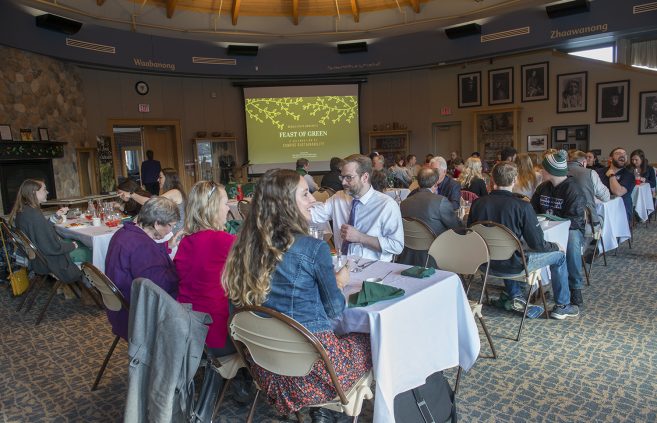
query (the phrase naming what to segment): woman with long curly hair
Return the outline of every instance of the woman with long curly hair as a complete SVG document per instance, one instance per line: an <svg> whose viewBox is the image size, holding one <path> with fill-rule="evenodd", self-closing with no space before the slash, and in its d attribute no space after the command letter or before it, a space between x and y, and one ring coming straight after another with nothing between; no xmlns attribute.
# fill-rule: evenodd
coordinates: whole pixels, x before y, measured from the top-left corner
<svg viewBox="0 0 657 423"><path fill-rule="evenodd" d="M303 325L317 337L327 350L342 385L348 390L371 366L369 335L353 333L338 337L334 334L331 320L340 316L345 308L345 299L340 289L348 282L349 274L345 267L334 273L329 247L324 241L308 236L308 224L313 198L303 177L291 170L275 169L265 173L257 184L250 211L244 222L237 240L228 258L222 279L222 283L229 299L237 306L262 305L286 314ZM310 404L323 402L336 397L331 380L322 363L318 360L309 374L303 377L289 377L272 374L253 363L252 370L257 382L273 406L283 414L294 412ZM321 408L311 410L313 421L334 421L331 412Z"/></svg>
<svg viewBox="0 0 657 423"><path fill-rule="evenodd" d="M480 159L476 157L470 157L466 160L464 168L458 178L458 182L461 184L462 190L473 192L479 197L483 196L488 194L485 181L484 182L482 171L482 164Z"/></svg>
<svg viewBox="0 0 657 423"><path fill-rule="evenodd" d="M525 153L519 153L516 158L515 163L517 167L518 173L517 181L513 188L513 192L531 198L537 186L541 183L541 179L534 169L534 166L530 156Z"/></svg>
<svg viewBox="0 0 657 423"><path fill-rule="evenodd" d="M177 205L180 217L180 219L172 229L172 233L176 234L182 229L185 218L186 195L182 183L176 170L172 168L165 168L160 171L160 174L158 180L160 187L160 196L170 199ZM128 199L122 198L125 201L131 199L142 205L146 203L150 198L146 196L143 196L133 192L129 194Z"/></svg>

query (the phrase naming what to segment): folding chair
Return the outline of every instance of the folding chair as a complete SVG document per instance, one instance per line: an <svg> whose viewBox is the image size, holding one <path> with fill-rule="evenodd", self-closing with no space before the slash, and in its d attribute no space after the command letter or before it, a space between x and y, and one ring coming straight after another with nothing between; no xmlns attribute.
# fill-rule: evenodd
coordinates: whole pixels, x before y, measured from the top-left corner
<svg viewBox="0 0 657 423"><path fill-rule="evenodd" d="M313 197L314 195L315 200L322 203L326 201L332 195L326 190L327 189L321 188L312 193Z"/></svg>
<svg viewBox="0 0 657 423"><path fill-rule="evenodd" d="M345 391L339 381L338 377L325 349L318 339L302 325L286 315L262 306L247 306L234 311L229 322L230 335L241 358L245 363L247 356L255 363L266 370L280 375L301 377L309 373L317 360L321 360L330 376L337 394L336 398L326 403L310 405L313 407L322 407L354 417L352 422L356 423L364 400L373 398L371 386L373 380L372 371L368 371L349 391ZM252 423L260 388L259 386L247 418L247 423ZM301 414L296 412L297 419L302 422Z"/></svg>
<svg viewBox="0 0 657 423"><path fill-rule="evenodd" d="M543 290L541 278L541 269L536 269L530 273L527 267L527 263L524 251L520 242L513 232L503 225L490 221L483 221L472 224L471 229L478 233L484 240L489 248L490 260L508 260L514 255L516 251L520 254L524 270L517 274L501 275L493 274L489 273L489 276L500 279L508 279L527 283L530 287L517 336L515 340L519 341L529 305L532 292L531 288L538 283L538 289L543 303L545 318L549 319L545 297Z"/></svg>
<svg viewBox="0 0 657 423"><path fill-rule="evenodd" d="M478 272L482 277L482 291L478 301L469 301L470 307L473 314L479 321L481 325L492 351L492 358L497 359L497 354L491 337L483 318L482 309L482 303L487 281L490 263L490 257L488 247L484 239L477 233L471 229L466 229L464 234L460 234L451 229L444 232L435 239L429 249L429 255L434 258L439 269L453 272L459 275L467 275L471 277L467 286L466 295L469 291L472 279ZM458 389L462 369L459 366L455 386L455 394Z"/></svg>
<svg viewBox="0 0 657 423"><path fill-rule="evenodd" d="M329 187L323 186L319 189L322 190L328 193L329 195L329 197L334 195L337 192L332 188Z"/></svg>
<svg viewBox="0 0 657 423"><path fill-rule="evenodd" d="M244 200L240 200L237 205L238 211L240 215L241 215L243 220L245 220L250 210L251 206L251 205L250 201Z"/></svg>
<svg viewBox="0 0 657 423"><path fill-rule="evenodd" d="M465 190L461 190L461 199L462 199L471 203L475 200L479 198L479 196L473 192Z"/></svg>
<svg viewBox="0 0 657 423"><path fill-rule="evenodd" d="M403 217L402 221L404 233L404 247L414 250L421 251L428 251L436 237L435 233L433 231L426 223L419 219L411 217ZM423 267L427 267L429 258L429 254L428 253Z"/></svg>
<svg viewBox="0 0 657 423"><path fill-rule="evenodd" d="M582 250L582 263L587 283L587 286L590 286L590 280L591 270L600 246L602 250L602 256L604 261L604 265L607 266L606 251L602 234L602 222L596 227L592 220L592 211L587 207L585 207L585 221L587 228L590 232L590 239L595 241L595 244L592 257L591 258L591 262L587 265L585 258L585 247L590 244L588 237L585 237L585 241Z"/></svg>
<svg viewBox="0 0 657 423"><path fill-rule="evenodd" d="M22 252L29 262L37 259L34 250L24 245L24 241L22 241L28 237L21 238L17 233L18 229L11 227L3 221L0 224L2 230L7 240L12 243L16 251ZM47 274L45 275L38 275L40 280L30 280L28 289L23 293L23 297L18 306L16 311L20 311L27 302L28 298L34 293L36 284L42 284L48 276Z"/></svg>

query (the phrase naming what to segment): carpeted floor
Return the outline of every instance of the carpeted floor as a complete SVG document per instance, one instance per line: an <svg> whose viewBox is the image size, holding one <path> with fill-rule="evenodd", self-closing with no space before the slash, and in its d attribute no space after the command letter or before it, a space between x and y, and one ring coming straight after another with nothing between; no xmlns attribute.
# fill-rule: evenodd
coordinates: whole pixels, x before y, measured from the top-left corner
<svg viewBox="0 0 657 423"><path fill-rule="evenodd" d="M585 290L586 307L578 318L564 321L538 319L527 321L520 343L511 340L519 323L519 315L488 307L483 309L499 355L497 360L480 358L473 369L463 376L457 399L459 419L464 422L654 422L657 418L657 318L655 279L657 271L657 223L636 229L632 250L625 242L616 256L610 254L606 268L599 259L594 267L592 285ZM42 324L35 328L33 324L37 308L44 302L45 291L29 314L15 312L18 299L13 299L5 283L0 289L0 419L4 422L121 422L126 388L126 344L120 343L96 392L90 392L94 377L113 339L103 311L57 296ZM243 422L247 412L228 397L222 410L219 422ZM260 404L256 416L257 422L276 422L280 420L266 404ZM371 422L371 404L365 409L360 421ZM482 354L489 354L488 345L482 336ZM452 380L455 372L447 371Z"/></svg>

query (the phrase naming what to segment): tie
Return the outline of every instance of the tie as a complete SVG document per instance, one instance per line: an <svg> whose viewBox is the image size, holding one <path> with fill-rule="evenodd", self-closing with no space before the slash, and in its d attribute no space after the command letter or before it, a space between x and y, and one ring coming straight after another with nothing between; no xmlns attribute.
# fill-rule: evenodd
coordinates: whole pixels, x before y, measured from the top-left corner
<svg viewBox="0 0 657 423"><path fill-rule="evenodd" d="M356 210L357 206L361 202L357 199L353 199L352 202L351 209L349 217L347 224L351 226L355 226L356 216ZM341 248L341 252L343 255L347 255L350 242L345 240L343 240Z"/></svg>

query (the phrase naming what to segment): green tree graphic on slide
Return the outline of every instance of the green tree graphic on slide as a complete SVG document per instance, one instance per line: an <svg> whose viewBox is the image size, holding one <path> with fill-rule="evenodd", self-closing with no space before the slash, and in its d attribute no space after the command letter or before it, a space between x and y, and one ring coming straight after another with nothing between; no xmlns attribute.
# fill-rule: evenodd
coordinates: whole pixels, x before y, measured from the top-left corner
<svg viewBox="0 0 657 423"><path fill-rule="evenodd" d="M267 122L281 130L285 129L285 124L300 121L304 115L314 117L313 121L325 126L329 123L336 124L344 121L350 123L356 119L357 109L357 101L355 96L319 96L317 97L269 98L246 99L245 109L249 118L260 124L267 124Z"/></svg>

